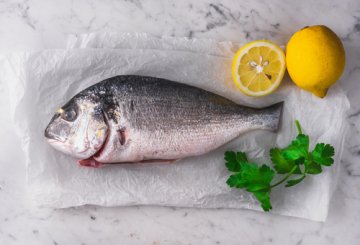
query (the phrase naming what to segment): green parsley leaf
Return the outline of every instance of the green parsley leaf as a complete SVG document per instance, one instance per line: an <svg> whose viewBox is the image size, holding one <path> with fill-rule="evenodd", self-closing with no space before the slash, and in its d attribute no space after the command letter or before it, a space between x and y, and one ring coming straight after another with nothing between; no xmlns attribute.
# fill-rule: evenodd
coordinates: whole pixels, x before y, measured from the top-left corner
<svg viewBox="0 0 360 245"><path fill-rule="evenodd" d="M262 190L267 190L270 188L270 184L273 178L275 173L274 172L269 166L263 164L260 168L257 164L246 162L248 163L242 163L241 166L242 170L241 171L241 176L245 183L245 187L248 191L252 192Z"/></svg>
<svg viewBox="0 0 360 245"><path fill-rule="evenodd" d="M296 164L295 161L293 161L285 159L282 153L282 150L278 148L273 148L270 150L270 154L271 160L274 165L274 167L277 172L278 173L282 174L289 173L293 168ZM301 174L301 171L299 167L294 171L294 174Z"/></svg>
<svg viewBox="0 0 360 245"><path fill-rule="evenodd" d="M299 134L296 138L297 139L293 140L289 146L282 150L282 154L286 160L290 160L294 161L298 160L303 159L302 161L297 163L301 163L308 157L309 141L309 136L303 134Z"/></svg>
<svg viewBox="0 0 360 245"><path fill-rule="evenodd" d="M227 184L231 187L244 188L248 191L252 192L261 190L265 190L269 189L270 185L274 175L274 171L266 165L262 165L260 168L257 164L247 162L243 162L241 165L240 172L237 173L230 176L227 182Z"/></svg>
<svg viewBox="0 0 360 245"><path fill-rule="evenodd" d="M259 166L256 164L243 161L247 157L244 153L242 154L236 154L242 162L240 163L239 172L230 176L227 181L227 184L231 187L241 188L245 188L249 192L253 193L256 198L261 204L264 210L267 211L271 209L270 198L270 184L273 178L275 173L269 166L265 165ZM228 154L228 158L232 161L234 160L234 154Z"/></svg>
<svg viewBox="0 0 360 245"><path fill-rule="evenodd" d="M247 159L247 158L246 154L243 152L237 152L236 154L236 158L237 162L241 163L249 161Z"/></svg>
<svg viewBox="0 0 360 245"><path fill-rule="evenodd" d="M287 185L286 183L285 187L290 187L295 185L301 182L306 176L304 173L300 178L292 180L287 181Z"/></svg>
<svg viewBox="0 0 360 245"><path fill-rule="evenodd" d="M312 174L318 174L322 172L322 170L321 165L320 165L313 161L306 161L304 165L305 167L305 173Z"/></svg>
<svg viewBox="0 0 360 245"><path fill-rule="evenodd" d="M227 151L225 152L225 156L224 158L226 162L225 164L228 170L232 172L236 172L240 171L240 165L236 160L236 153L232 151Z"/></svg>
<svg viewBox="0 0 360 245"><path fill-rule="evenodd" d="M335 154L334 149L331 145L322 143L318 143L315 147L315 148L311 153L313 161L321 165L330 166L334 163L334 159L332 158L334 155Z"/></svg>
<svg viewBox="0 0 360 245"><path fill-rule="evenodd" d="M245 182L242 178L241 174L234 174L232 175L228 178L228 179L226 183L231 187L242 188L246 187L245 186Z"/></svg>
<svg viewBox="0 0 360 245"><path fill-rule="evenodd" d="M263 210L267 212L271 210L272 208L270 201L270 192L268 191L262 191L264 192L258 191L253 193L257 200L260 202L263 209Z"/></svg>
<svg viewBox="0 0 360 245"><path fill-rule="evenodd" d="M225 159L226 163L225 164L228 170L232 172L239 172L241 167L240 164L240 163L245 162L247 162L247 158L245 153L241 152L238 152L236 153L232 151L226 151L225 154Z"/></svg>

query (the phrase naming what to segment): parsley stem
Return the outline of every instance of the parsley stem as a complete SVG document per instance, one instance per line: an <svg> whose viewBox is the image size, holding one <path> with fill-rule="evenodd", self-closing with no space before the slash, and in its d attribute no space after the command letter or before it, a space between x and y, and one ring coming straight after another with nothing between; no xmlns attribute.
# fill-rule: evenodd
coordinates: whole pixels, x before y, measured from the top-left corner
<svg viewBox="0 0 360 245"><path fill-rule="evenodd" d="M302 134L302 130L300 124L298 120L295 120L295 124L299 134Z"/></svg>
<svg viewBox="0 0 360 245"><path fill-rule="evenodd" d="M270 186L270 189L275 187L283 183L284 182L294 173L298 166L294 166L291 170L283 179L276 183Z"/></svg>

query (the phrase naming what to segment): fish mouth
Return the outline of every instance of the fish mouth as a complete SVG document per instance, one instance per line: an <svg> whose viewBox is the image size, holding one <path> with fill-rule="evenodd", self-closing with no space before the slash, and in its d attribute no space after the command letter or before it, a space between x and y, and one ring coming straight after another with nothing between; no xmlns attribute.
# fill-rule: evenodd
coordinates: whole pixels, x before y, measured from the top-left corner
<svg viewBox="0 0 360 245"><path fill-rule="evenodd" d="M45 137L49 143L64 143L65 141L65 140L55 135L51 134L49 134L46 130L45 132Z"/></svg>
<svg viewBox="0 0 360 245"><path fill-rule="evenodd" d="M50 142L52 143L59 142L64 143L65 141L65 139L57 135L53 134L49 132L49 126L45 129L44 134L45 138Z"/></svg>
<svg viewBox="0 0 360 245"><path fill-rule="evenodd" d="M51 134L50 128L52 124L55 120L56 119L60 116L59 115L58 113L54 115L51 119L44 131L44 135L49 141L50 142L55 143L53 142L58 141L64 143L65 140L59 136L52 133Z"/></svg>
<svg viewBox="0 0 360 245"><path fill-rule="evenodd" d="M54 146L55 145L59 145L61 142L58 140L50 138L46 138L47 142L51 145Z"/></svg>

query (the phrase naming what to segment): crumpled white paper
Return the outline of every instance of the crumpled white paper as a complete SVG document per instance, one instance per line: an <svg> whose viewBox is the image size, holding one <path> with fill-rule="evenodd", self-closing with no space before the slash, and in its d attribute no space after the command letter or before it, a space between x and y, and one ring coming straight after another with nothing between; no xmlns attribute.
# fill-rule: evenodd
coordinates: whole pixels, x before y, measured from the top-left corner
<svg viewBox="0 0 360 245"><path fill-rule="evenodd" d="M100 48L123 49L147 49L170 50L174 50L192 52L225 57L230 57L237 51L240 45L229 41L224 41L220 42L215 40L209 39L190 38L183 37L157 36L145 33L130 32L132 33L124 32L97 32L93 33L90 33L78 35L69 35L67 42L67 48Z"/></svg>
<svg viewBox="0 0 360 245"><path fill-rule="evenodd" d="M233 49L233 45L227 42L217 45L213 40L201 40L202 45L196 46L197 40L166 38L165 47L161 46L163 38L149 37L150 49L146 49L147 34L128 34L124 33L109 39L109 34L103 34L73 38L75 44L83 49L49 50L29 53L13 54L2 63L3 69L1 80L6 81L9 87L10 99L14 122L26 156L27 174L30 193L38 204L58 208L91 204L106 206L137 205L155 205L210 208L244 208L261 210L256 200L248 193L241 190L231 189L225 183L229 174L224 165L223 154L225 150L235 150L247 152L250 158L256 161L269 163L268 152L271 147L287 145L297 133L294 124L294 119L299 119L305 133L310 134L312 148L315 142L331 143L336 148L335 165L317 176L310 176L301 184L289 189L282 187L277 188L270 194L274 213L324 221L327 215L331 194L335 185L336 174L340 161L346 128L345 111L350 107L346 96L338 86L331 88L325 99L320 99L297 88L286 78L278 91L271 95L260 99L249 98L240 93L233 84L230 73L232 58L228 51ZM172 164L143 164L119 165L96 169L81 167L76 164L76 160L53 149L47 144L43 136L43 132L55 110L77 93L91 85L106 78L123 74L133 74L159 77L194 85L221 95L241 104L260 107L280 101L285 101L285 107L279 132L255 131L244 135L217 150L203 156L184 159ZM142 43L141 49L131 45L136 42ZM204 47L211 47L210 55L205 52ZM112 40L109 44L106 40Z"/></svg>

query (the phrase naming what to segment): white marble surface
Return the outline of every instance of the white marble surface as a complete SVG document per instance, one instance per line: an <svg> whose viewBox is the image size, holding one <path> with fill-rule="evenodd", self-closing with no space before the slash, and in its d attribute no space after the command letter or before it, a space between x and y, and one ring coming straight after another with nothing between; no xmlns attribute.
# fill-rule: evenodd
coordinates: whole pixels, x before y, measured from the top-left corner
<svg viewBox="0 0 360 245"><path fill-rule="evenodd" d="M285 44L293 32L306 25L321 24L327 25L337 32L344 42L347 54L347 66L341 82L349 97L352 107L348 116L351 126L340 174L339 184L332 201L328 221L321 223L243 210L206 210L153 207L108 208L92 207L83 207L74 209L54 210L33 207L26 196L24 157L19 149L19 141L12 130L4 87L0 83L0 156L0 244L164 244L356 244L360 244L360 136L360 106L358 96L360 92L360 6L359 0L333 1L235 1L231 0L215 1L206 0L196 1L151 1L133 0L121 1L111 0L103 1L83 0L77 1L55 0L51 1L39 0L2 0L0 4L0 52L6 52L51 48L65 48L67 34L95 31L132 31L147 32L158 35L193 36L238 41L265 38Z"/></svg>

